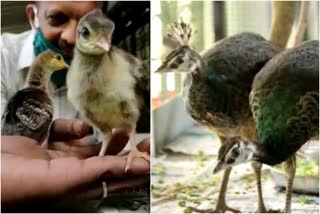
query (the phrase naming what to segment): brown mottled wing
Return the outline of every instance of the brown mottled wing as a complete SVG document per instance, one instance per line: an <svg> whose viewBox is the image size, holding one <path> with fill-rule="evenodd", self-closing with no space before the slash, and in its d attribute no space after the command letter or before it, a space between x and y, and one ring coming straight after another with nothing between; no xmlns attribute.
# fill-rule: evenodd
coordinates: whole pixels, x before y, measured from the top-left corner
<svg viewBox="0 0 320 214"><path fill-rule="evenodd" d="M22 105L17 108L16 116L17 116L22 124L28 127L32 130L35 131L42 127L46 122L51 120L52 118L52 112L53 114L52 106L44 103L42 103L34 99L29 99L27 100L22 102Z"/></svg>
<svg viewBox="0 0 320 214"><path fill-rule="evenodd" d="M48 133L48 130L52 121L53 110L52 103L48 95L43 91L39 89L31 88L27 88L17 92L14 96L10 98L3 115L2 114L1 123L2 124L1 131L1 135L19 135L31 138L41 143L46 137Z"/></svg>
<svg viewBox="0 0 320 214"><path fill-rule="evenodd" d="M150 75L149 60L145 60L143 61L130 54L123 51L119 49L120 52L131 65L129 71L134 78L136 79L138 87L143 90L148 91L150 90Z"/></svg>
<svg viewBox="0 0 320 214"><path fill-rule="evenodd" d="M319 134L319 41L307 41L294 48L285 50L274 57L267 63L255 77L250 96L250 106L256 121L258 134L263 141L262 142L273 154L274 159L284 160L292 155L311 138Z"/></svg>

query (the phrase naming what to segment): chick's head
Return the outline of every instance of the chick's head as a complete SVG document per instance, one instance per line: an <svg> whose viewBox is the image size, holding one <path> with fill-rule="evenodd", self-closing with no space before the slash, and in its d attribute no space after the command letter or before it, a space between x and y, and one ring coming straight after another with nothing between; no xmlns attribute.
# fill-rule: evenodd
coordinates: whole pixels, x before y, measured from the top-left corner
<svg viewBox="0 0 320 214"><path fill-rule="evenodd" d="M77 28L76 48L77 48L82 52L87 54L96 55L100 55L105 53L109 51L111 47L111 40L112 34L114 30L114 22L107 18L99 8L90 12L80 19Z"/></svg>
<svg viewBox="0 0 320 214"><path fill-rule="evenodd" d="M54 71L61 70L69 67L67 63L66 63L61 55L51 50L46 50L46 51L42 53L37 57L36 62L36 63L40 63L46 66L49 70Z"/></svg>

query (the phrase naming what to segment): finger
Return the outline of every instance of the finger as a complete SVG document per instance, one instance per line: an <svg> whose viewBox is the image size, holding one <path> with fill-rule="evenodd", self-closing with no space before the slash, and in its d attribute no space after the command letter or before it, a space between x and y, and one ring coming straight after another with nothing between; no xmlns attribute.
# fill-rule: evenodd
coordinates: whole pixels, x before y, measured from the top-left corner
<svg viewBox="0 0 320 214"><path fill-rule="evenodd" d="M108 196L118 192L122 192L127 190L141 186L146 183L150 181L150 177L148 176L139 176L141 177L128 178L115 181L105 181L107 186L107 192ZM103 195L103 191L102 182L98 182L95 184L90 186L79 191L75 194L71 194L74 196L72 197L76 197L76 200L85 200L83 201L92 200L97 200L102 199Z"/></svg>
<svg viewBox="0 0 320 214"><path fill-rule="evenodd" d="M98 177L102 179L106 179L109 177L113 177L134 176L150 174L150 163L144 159L142 158L136 158L133 160L129 170L125 173L125 167L127 162L127 158L122 156L105 156L101 157L95 156L97 157L93 157L83 160L82 166L87 168L95 167L89 172L92 174L87 174L87 176L91 176Z"/></svg>
<svg viewBox="0 0 320 214"><path fill-rule="evenodd" d="M67 158L57 158L50 161L50 163L44 164L41 165L47 173L45 185L43 185L42 190L57 194L57 192L63 192L68 189L73 189L96 181L100 181L110 179L127 177L126 178L134 177L135 176L150 175L150 166L149 162L141 158L135 158L132 162L130 167L130 171L125 172L125 168L127 161L127 157L115 156L95 156L90 158L82 160L75 158L65 157ZM33 162L40 161L38 160L34 160L28 162L23 165L24 169ZM46 167L49 164L50 167Z"/></svg>
<svg viewBox="0 0 320 214"><path fill-rule="evenodd" d="M92 136L88 136L86 137L85 137L80 140L73 140L65 142L56 142L49 144L49 149L51 150L47 151L51 154L53 154L52 158L63 157L68 157L73 156L82 159L98 155L99 152L101 148L101 144L97 144L96 145L95 140ZM60 155L56 156L57 152L59 152L58 154Z"/></svg>
<svg viewBox="0 0 320 214"><path fill-rule="evenodd" d="M62 144L58 146L58 145L55 146L55 150L47 150L48 153L52 160L53 159L65 157L76 157L79 159L83 159L95 156L99 153L100 149L101 148L99 144L94 144L86 146L78 147L70 147L64 148L65 146L63 142L61 143L56 143L58 144Z"/></svg>
<svg viewBox="0 0 320 214"><path fill-rule="evenodd" d="M110 142L107 149L106 154L111 155L115 155L119 153L126 145L129 139L129 134L128 130L124 129L117 129L112 135Z"/></svg>
<svg viewBox="0 0 320 214"><path fill-rule="evenodd" d="M42 148L38 142L30 138L29 138L22 136L1 136L1 152L2 154L6 153L14 155L36 158L41 159L46 159L46 160L50 159L50 158L46 151Z"/></svg>
<svg viewBox="0 0 320 214"><path fill-rule="evenodd" d="M140 142L137 146L138 150L144 152L148 152L146 153L150 154L150 139L149 137L145 139Z"/></svg>
<svg viewBox="0 0 320 214"><path fill-rule="evenodd" d="M90 127L88 124L81 120L75 119L56 119L53 123L50 130L50 134L49 141L66 141L74 139L79 139L85 136L89 133Z"/></svg>

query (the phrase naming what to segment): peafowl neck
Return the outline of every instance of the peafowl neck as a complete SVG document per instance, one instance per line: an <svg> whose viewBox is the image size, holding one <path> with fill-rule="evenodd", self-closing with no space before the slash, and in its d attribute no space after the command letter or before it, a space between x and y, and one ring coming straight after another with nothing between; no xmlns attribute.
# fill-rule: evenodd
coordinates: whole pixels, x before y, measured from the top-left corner
<svg viewBox="0 0 320 214"><path fill-rule="evenodd" d="M208 65L204 70L205 63L202 63L198 70L194 72L188 74L185 83L184 97L188 97L188 99L191 111L197 112L201 112L207 114L208 112L212 113L216 112L217 113L221 113L225 112L226 108L228 93L225 82L220 77L210 70L211 69Z"/></svg>
<svg viewBox="0 0 320 214"><path fill-rule="evenodd" d="M268 152L264 146L264 145L257 143L256 145L256 149L253 155L253 156L252 160L255 161L269 165L273 166L281 162L275 161L274 157L270 154Z"/></svg>
<svg viewBox="0 0 320 214"><path fill-rule="evenodd" d="M194 51L191 52L192 57L191 60L193 63L190 69L191 75L192 75L192 79L195 81L199 80L204 79L207 77L207 65L198 53Z"/></svg>
<svg viewBox="0 0 320 214"><path fill-rule="evenodd" d="M38 88L47 92L48 92L49 85L49 81L50 77L53 72L50 68L44 65L37 64L33 64L35 65L32 65L29 71L26 83L27 87L29 87Z"/></svg>
<svg viewBox="0 0 320 214"><path fill-rule="evenodd" d="M253 158L253 160L266 164L271 165L275 165L280 163L286 160L295 153L289 151L291 150L286 142L287 140L285 135L279 132L279 130L268 130L271 131L264 136L260 138L260 142L256 144L257 149L254 153Z"/></svg>

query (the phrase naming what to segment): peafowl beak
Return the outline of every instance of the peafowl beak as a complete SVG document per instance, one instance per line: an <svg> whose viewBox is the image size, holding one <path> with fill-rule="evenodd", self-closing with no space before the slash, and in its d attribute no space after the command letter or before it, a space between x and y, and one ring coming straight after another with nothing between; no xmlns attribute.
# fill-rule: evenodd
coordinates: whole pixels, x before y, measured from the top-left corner
<svg viewBox="0 0 320 214"><path fill-rule="evenodd" d="M219 161L215 167L213 171L213 174L215 174L219 172L220 171L225 168L224 163L221 161Z"/></svg>
<svg viewBox="0 0 320 214"><path fill-rule="evenodd" d="M167 68L167 65L165 64L163 64L154 72L160 74L169 72Z"/></svg>
<svg viewBox="0 0 320 214"><path fill-rule="evenodd" d="M111 46L110 41L104 38L101 38L96 44L97 46L103 49L107 52L109 52Z"/></svg>

